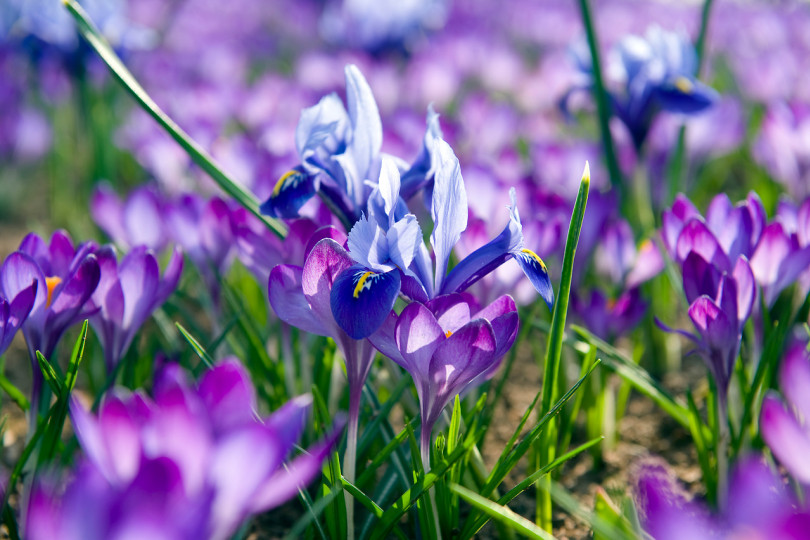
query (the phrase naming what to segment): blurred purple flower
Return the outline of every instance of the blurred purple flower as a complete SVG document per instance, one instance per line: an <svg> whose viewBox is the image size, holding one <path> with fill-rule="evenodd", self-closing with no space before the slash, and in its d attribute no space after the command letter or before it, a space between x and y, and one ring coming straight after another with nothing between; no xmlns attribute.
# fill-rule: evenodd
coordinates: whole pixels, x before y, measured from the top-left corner
<svg viewBox="0 0 810 540"><path fill-rule="evenodd" d="M235 252L234 226L231 209L227 203L218 197L213 197L206 201L199 195L188 193L168 203L165 207L165 221L169 233L176 244L180 245L199 271L208 289L215 307L219 305L220 282L232 263Z"/></svg>
<svg viewBox="0 0 810 540"><path fill-rule="evenodd" d="M800 246L798 235L789 233L782 223L774 222L767 225L763 232L758 245L751 259L751 266L755 276L762 289L763 298L766 306L772 307L780 293L786 288L798 280L800 275L810 267L810 246Z"/></svg>
<svg viewBox="0 0 810 540"><path fill-rule="evenodd" d="M423 455L429 446L433 427L445 406L457 395L470 386L479 384L491 376L497 368L503 355L510 349L516 338L519 324L517 308L511 297L503 296L485 308L473 314L472 302L465 295L454 293L433 298L425 304L414 302L405 307L399 316L391 311L383 326L368 339L383 353L408 371L414 380L420 401L422 424L421 440Z"/></svg>
<svg viewBox="0 0 810 540"><path fill-rule="evenodd" d="M57 231L52 236L48 245L38 235L31 233L24 238L18 250L7 257L0 269L0 295L6 298L13 298L30 287L33 281L37 283L35 300L29 316L22 326L33 368L32 410L37 412L43 379L35 353L39 350L47 359L51 359L58 341L68 327L90 317L98 310L90 298L99 281L100 273L98 261L93 253L96 249L96 244L87 242L75 247L67 232Z"/></svg>
<svg viewBox="0 0 810 540"><path fill-rule="evenodd" d="M775 393L769 393L763 400L760 418L760 433L773 454L792 476L805 485L810 485L810 462L806 459L810 452L810 397L807 392L810 387L810 356L804 343L797 343L789 349L783 358L779 373L779 387L787 401L787 407Z"/></svg>
<svg viewBox="0 0 810 540"><path fill-rule="evenodd" d="M729 481L726 507L717 514L712 514L703 504L689 499L669 468L660 463L645 463L638 468L636 487L636 501L642 526L649 535L657 540L679 540L687 538L694 540L729 539L746 537L769 538L784 540L806 540L810 529L810 512L796 501L786 489L781 478L768 467L761 458L749 457L738 461Z"/></svg>
<svg viewBox="0 0 810 540"><path fill-rule="evenodd" d="M799 199L810 196L808 185L810 181L810 140L808 134L810 127L810 107L803 103L774 103L767 109L760 132L754 143L754 156L767 170L774 179L782 183L791 195Z"/></svg>
<svg viewBox="0 0 810 540"><path fill-rule="evenodd" d="M26 288L20 290L16 295L7 299L0 294L0 357L4 353L9 346L16 333L28 317L34 304L38 283L36 280L32 280L31 284Z"/></svg>
<svg viewBox="0 0 810 540"><path fill-rule="evenodd" d="M593 289L588 297L584 294L577 294L572 296L572 310L584 323L588 330L601 338L611 342L635 328L644 315L647 309L647 302L642 298L638 288L633 288L621 293L616 299L608 297L598 289Z"/></svg>
<svg viewBox="0 0 810 540"><path fill-rule="evenodd" d="M31 540L57 538L88 540L110 538L228 539L244 520L254 514L271 509L292 498L321 472L321 465L335 443L340 429L297 458L287 461L302 435L311 398L307 395L292 400L270 416L262 419L257 416L254 388L244 367L235 359L229 359L205 373L196 386L192 386L178 365L166 366L156 379L153 400L139 392L114 391L105 397L98 416L92 415L74 400L71 404L71 418L85 457L63 493L53 485L35 484L27 508L26 533Z"/></svg>
<svg viewBox="0 0 810 540"><path fill-rule="evenodd" d="M115 249L111 247L103 247L96 251L96 255L100 270L100 280L92 297L94 303L101 309L89 319L101 340L107 369L110 374L127 351L136 333L146 320L175 290L179 281L183 266L183 255L180 249L176 247L161 279L158 262L152 252L145 246L140 246L127 253L119 264Z"/></svg>
<svg viewBox="0 0 810 540"><path fill-rule="evenodd" d="M123 203L120 198L107 184L100 184L93 192L90 208L93 219L104 232L118 245L126 249L136 246L142 245L159 252L165 247L169 239L164 215L166 203L156 191L150 187L141 187L132 191Z"/></svg>

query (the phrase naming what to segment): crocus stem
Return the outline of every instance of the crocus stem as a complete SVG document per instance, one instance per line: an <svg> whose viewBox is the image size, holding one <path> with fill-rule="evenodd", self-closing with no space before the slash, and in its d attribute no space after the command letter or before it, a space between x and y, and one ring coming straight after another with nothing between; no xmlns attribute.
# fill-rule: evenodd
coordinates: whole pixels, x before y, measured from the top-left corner
<svg viewBox="0 0 810 540"><path fill-rule="evenodd" d="M717 464L717 481L716 486L717 492L716 499L720 512L724 512L727 506L728 462L729 433L726 397L718 395L717 413L718 419Z"/></svg>
<svg viewBox="0 0 810 540"><path fill-rule="evenodd" d="M352 484L355 482L356 474L357 445L358 439L359 417L361 393L358 389L351 388L350 391L349 417L347 429L347 444L344 456L343 471L343 475L346 480ZM345 498L346 506L347 530L347 539L354 540L354 497L347 493Z"/></svg>
<svg viewBox="0 0 810 540"><path fill-rule="evenodd" d="M423 426L422 429L420 439L420 451L423 467L426 472L430 470L430 462L431 426ZM429 508L433 521L437 539L441 540L441 531L436 510L435 495L433 488L430 488L428 492L429 500Z"/></svg>
<svg viewBox="0 0 810 540"><path fill-rule="evenodd" d="M655 228L655 220L652 200L649 182L641 156L643 156L642 150L638 149L637 154L639 157L639 161L635 169L633 177L633 187L635 203L634 208L643 237L651 236Z"/></svg>
<svg viewBox="0 0 810 540"><path fill-rule="evenodd" d="M280 328L280 335L283 361L285 376L285 383L287 387L287 395L291 397L296 395L296 383L294 358L291 339L291 327L285 323L281 323Z"/></svg>

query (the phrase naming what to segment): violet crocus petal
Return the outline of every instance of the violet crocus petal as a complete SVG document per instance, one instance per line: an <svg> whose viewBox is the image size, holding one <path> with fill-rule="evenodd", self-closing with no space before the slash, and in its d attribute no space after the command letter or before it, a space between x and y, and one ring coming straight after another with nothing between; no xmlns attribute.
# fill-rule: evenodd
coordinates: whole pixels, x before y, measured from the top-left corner
<svg viewBox="0 0 810 540"><path fill-rule="evenodd" d="M234 429L246 424L255 422L256 401L254 388L247 372L243 365L234 358L228 358L205 373L201 378L198 384L197 393L206 407L215 431L220 434L229 429Z"/></svg>
<svg viewBox="0 0 810 540"><path fill-rule="evenodd" d="M775 222L768 225L764 230L758 246L751 259L751 267L755 277L762 288L765 302L768 307L772 306L783 286L788 285L784 282L785 272L782 267L795 247L785 232L781 223Z"/></svg>
<svg viewBox="0 0 810 540"><path fill-rule="evenodd" d="M404 308L396 324L395 335L398 349L405 363L406 368L415 380L418 388L429 382L431 359L436 349L446 338L446 331L442 328L429 308L417 302L413 302ZM423 401L428 396L420 396Z"/></svg>
<svg viewBox="0 0 810 540"><path fill-rule="evenodd" d="M663 212L662 219L662 239L667 250L674 259L675 257L678 238L685 224L692 219L701 216L696 208L687 197L682 194L678 194L674 200L672 208Z"/></svg>
<svg viewBox="0 0 810 540"><path fill-rule="evenodd" d="M129 252L119 264L118 275L125 299L123 327L127 329L139 328L149 315L151 311L153 301L159 285L159 267L156 259L143 245Z"/></svg>
<svg viewBox="0 0 810 540"><path fill-rule="evenodd" d="M289 265L278 265L271 271L268 284L268 295L271 306L278 317L286 323L313 334L324 336L331 336L330 330L323 324L321 320L313 311L302 290L302 281L303 269L297 266Z"/></svg>
<svg viewBox="0 0 810 540"><path fill-rule="evenodd" d="M252 512L261 512L275 507L292 498L319 474L323 463L332 451L343 430L343 423L340 419L333 430L325 439L279 470L264 482L263 486L259 489L251 499L250 508Z"/></svg>
<svg viewBox="0 0 810 540"><path fill-rule="evenodd" d="M313 197L317 189L315 177L305 171L302 166L297 166L282 175L276 183L270 196L260 207L261 213L273 217L285 219L293 219L299 217L299 212L302 206Z"/></svg>
<svg viewBox="0 0 810 540"><path fill-rule="evenodd" d="M396 269L384 273L372 271L360 265L355 265L340 274L334 282L330 295L331 310L337 324L353 339L362 339L368 337L378 329L393 308L400 290L401 282L400 271Z"/></svg>
<svg viewBox="0 0 810 540"><path fill-rule="evenodd" d="M339 275L354 264L346 250L332 239L323 239L316 244L309 254L303 268L301 279L301 286L307 301L315 315L325 327L334 329L329 333L332 335L339 330L332 313L331 300L331 292L334 282Z"/></svg>
<svg viewBox="0 0 810 540"><path fill-rule="evenodd" d="M440 292L444 280L451 251L460 238L460 234L466 229L468 213L467 196L460 170L459 162L452 149L444 140L437 140L437 163L431 207L431 214L434 224L434 228L430 238L436 260L434 289Z"/></svg>
<svg viewBox="0 0 810 540"><path fill-rule="evenodd" d="M692 303L698 298L703 295L715 297L722 275L719 269L704 259L703 256L696 252L689 252L682 264L682 271L683 287L687 302Z"/></svg>
<svg viewBox="0 0 810 540"><path fill-rule="evenodd" d="M387 357L395 361L397 364L406 369L408 366L398 348L395 335L396 327L398 320L398 315L392 310L388 315L383 323L377 331L367 338L374 346L378 350Z"/></svg>
<svg viewBox="0 0 810 540"><path fill-rule="evenodd" d="M141 452L140 430L131 414L129 409L119 396L113 393L108 395L100 408L98 420L98 426L106 448L106 454L109 458L115 483L126 483L130 481L136 476L140 464Z"/></svg>
<svg viewBox="0 0 810 540"><path fill-rule="evenodd" d="M690 318L702 336L709 342L723 349L731 348L736 341L738 334L736 321L732 322L728 316L714 300L704 295L691 304L688 313Z"/></svg>
<svg viewBox="0 0 810 540"><path fill-rule="evenodd" d="M638 248L636 258L632 268L625 278L625 288L632 289L651 279L663 271L665 267L665 261L660 251L654 242L649 238L642 241Z"/></svg>
<svg viewBox="0 0 810 540"><path fill-rule="evenodd" d="M335 241L339 246L346 246L348 238L344 231L330 225L328 225L317 229L311 236L305 245L303 256L301 260L302 265L316 244L322 240L327 238Z"/></svg>
<svg viewBox="0 0 810 540"><path fill-rule="evenodd" d="M737 297L737 317L740 325L742 326L748 318L752 311L756 294L756 285L753 272L748 262L742 255L736 262L732 275L736 283Z"/></svg>
<svg viewBox="0 0 810 540"><path fill-rule="evenodd" d="M184 265L183 249L179 246L175 246L170 259L164 271L163 276L159 283L157 292L154 300L152 309L156 308L164 302L176 289L179 283L182 273Z"/></svg>
<svg viewBox="0 0 810 540"><path fill-rule="evenodd" d="M17 251L8 256L0 269L0 287L6 298L13 298L29 287L34 282L38 283L34 303L32 311L36 311L45 304L48 292L45 277L33 258L24 253Z"/></svg>
<svg viewBox="0 0 810 540"><path fill-rule="evenodd" d="M491 369L493 364L501 359L495 356L497 345L493 329L490 323L483 319L475 319L439 344L434 353L430 366L431 385L436 388L437 400L433 414L438 415L451 398L460 392L474 379L482 373Z"/></svg>
<svg viewBox="0 0 810 540"><path fill-rule="evenodd" d="M497 346L495 352L495 356L503 356L511 347L516 339L519 326L519 320L516 303L512 297L508 295L503 295L494 301L473 316L473 319L481 318L490 321L496 338Z"/></svg>
<svg viewBox="0 0 810 540"><path fill-rule="evenodd" d="M776 525L785 518L786 509L792 509L794 503L786 491L782 479L774 473L761 457L745 456L736 462L729 479L727 505L724 510L724 515L729 523L733 523L736 530L755 530L773 532Z"/></svg>
<svg viewBox="0 0 810 540"><path fill-rule="evenodd" d="M772 452L792 475L802 483L810 484L810 461L807 460L807 456L810 451L810 434L799 424L794 415L787 410L779 398L772 394L768 394L763 401L760 416L760 433Z"/></svg>
<svg viewBox="0 0 810 540"><path fill-rule="evenodd" d="M452 293L451 294L443 295L436 297L427 302L426 306L433 314L442 329L446 332L453 333L466 324L471 320L471 309L469 301L466 294Z"/></svg>
<svg viewBox="0 0 810 540"><path fill-rule="evenodd" d="M56 340L66 328L76 322L99 282L100 274L98 263L94 255L89 255L80 264L76 272L54 289L53 298L49 311L46 324Z"/></svg>
<svg viewBox="0 0 810 540"><path fill-rule="evenodd" d="M126 232L127 244L131 246L143 245L155 250L160 250L166 245L166 234L163 221L163 212L161 203L154 191L147 188L138 188L131 193L124 204L121 218Z"/></svg>
<svg viewBox="0 0 810 540"><path fill-rule="evenodd" d="M220 271L224 270L223 266L227 261L228 256L231 252L234 243L233 224L231 217L231 211L226 202L214 196L204 208L199 221L201 241L209 257Z"/></svg>
<svg viewBox="0 0 810 540"><path fill-rule="evenodd" d="M728 257L715 237L703 221L697 219L693 219L685 225L678 238L676 246L676 259L683 262L691 251L700 255L708 262L717 267L722 271L731 271L731 264Z"/></svg>
<svg viewBox="0 0 810 540"><path fill-rule="evenodd" d="M81 447L86 457L91 460L100 471L111 481L116 479L115 470L111 461L112 457L108 453L108 449L105 443L104 438L96 417L84 408L75 397L71 397L69 406L72 426Z"/></svg>
<svg viewBox="0 0 810 540"><path fill-rule="evenodd" d="M51 275L64 276L70 273L76 257L77 253L72 240L67 232L62 230L57 230L52 235L48 247L48 256Z"/></svg>
<svg viewBox="0 0 810 540"><path fill-rule="evenodd" d="M750 256L749 250L751 246L750 239L754 228L751 215L746 207L742 206L734 207L727 194L723 193L714 197L706 213L706 224L715 236L730 260L736 260L738 256L743 255Z"/></svg>
<svg viewBox="0 0 810 540"><path fill-rule="evenodd" d="M38 287L38 282L33 278L28 287L19 292L6 303L7 311L4 316L0 321L2 328L0 328L0 355L6 349L17 330L22 326L28 317L34 305L35 300Z"/></svg>
<svg viewBox="0 0 810 540"><path fill-rule="evenodd" d="M94 189L90 204L91 215L96 224L115 242L122 245L128 245L128 237L122 221L123 211L123 204L120 198L115 191L105 184L100 184Z"/></svg>
<svg viewBox="0 0 810 540"><path fill-rule="evenodd" d="M810 356L802 342L793 346L788 350L783 359L779 374L780 389L790 403L796 410L805 423L805 429L810 435L810 391Z"/></svg>
<svg viewBox="0 0 810 540"><path fill-rule="evenodd" d="M274 411L272 415L265 419L265 426L274 430L279 441L279 447L282 452L281 459L286 459L289 453L294 447L302 435L306 426L307 417L313 401L312 396L308 394L305 394L291 399L280 408Z"/></svg>
<svg viewBox="0 0 810 540"><path fill-rule="evenodd" d="M276 432L258 424L243 427L228 434L219 440L211 458L209 478L215 487L216 495L213 504L211 520L213 529L211 538L220 539L228 538L249 511L255 493L271 474L283 458Z"/></svg>

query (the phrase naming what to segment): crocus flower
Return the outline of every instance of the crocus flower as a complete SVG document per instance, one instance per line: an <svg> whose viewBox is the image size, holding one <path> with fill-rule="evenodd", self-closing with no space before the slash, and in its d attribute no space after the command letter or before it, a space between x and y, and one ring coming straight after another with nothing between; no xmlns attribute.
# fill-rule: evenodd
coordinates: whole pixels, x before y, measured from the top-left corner
<svg viewBox="0 0 810 540"><path fill-rule="evenodd" d="M182 251L178 248L175 249L161 279L157 258L144 245L131 250L119 263L114 247L101 248L96 253L100 271L100 280L92 297L94 302L100 309L90 320L97 332L102 343L107 368L110 373L125 354L138 330L155 309L161 305L176 288L182 271L183 263Z"/></svg>
<svg viewBox="0 0 810 540"><path fill-rule="evenodd" d="M787 407L775 393L771 392L763 400L760 418L760 433L776 458L783 464L790 474L805 485L810 485L810 464L806 458L810 453L810 399L808 399L808 388L810 388L810 356L804 344L800 343L790 348L782 361L779 373L779 387L787 401Z"/></svg>
<svg viewBox="0 0 810 540"><path fill-rule="evenodd" d="M27 319L34 304L38 283L35 279L31 283L28 287L21 290L13 297L9 299L0 296L0 357L4 353L11 343L14 336L21 326Z"/></svg>
<svg viewBox="0 0 810 540"><path fill-rule="evenodd" d="M349 233L348 245L350 256L358 263L339 276L332 291L332 310L339 325L353 338L360 339L369 336L383 324L400 292L411 299L423 302L440 295L461 292L506 261L514 258L550 308L553 300L553 292L545 265L535 253L524 246L521 222L516 206L515 193L511 191L510 221L499 236L467 256L448 273L447 268L451 252L467 225L467 198L458 160L449 145L438 138L435 142L436 163L431 208L434 226L430 239L435 261L435 267L425 246L421 241L421 232L414 215L408 214L400 195L400 175L392 161L384 161L379 182L369 201L369 218L358 221Z"/></svg>
<svg viewBox="0 0 810 540"><path fill-rule="evenodd" d="M769 106L763 119L762 126L753 147L753 155L758 162L765 166L772 177L784 185L794 197L801 198L810 195L808 180L810 176L810 144L807 134L810 129L810 107L802 103L776 103Z"/></svg>
<svg viewBox="0 0 810 540"><path fill-rule="evenodd" d="M391 312L381 329L368 338L380 351L406 369L413 378L419 396L422 422L421 440L423 459L426 459L433 427L445 406L467 387L480 383L493 374L505 353L510 349L516 338L519 324L516 305L510 296L503 296L482 310L475 311L473 302L466 295L456 293L436 297L426 303L414 302L405 307L399 316Z"/></svg>
<svg viewBox="0 0 810 540"><path fill-rule="evenodd" d="M805 540L810 526L810 511L797 503L787 490L781 478L764 463L762 459L751 456L743 459L737 463L729 482L726 507L717 514L712 514L706 506L689 498L666 466L659 463L646 463L640 466L637 474L636 499L641 523L645 531L656 540L672 540L688 538L696 540L729 539L749 537L785 540Z"/></svg>
<svg viewBox="0 0 810 540"><path fill-rule="evenodd" d="M100 184L94 191L90 207L92 218L104 232L118 245L126 249L136 246L142 245L159 252L165 247L169 239L164 213L165 203L154 189L147 187L141 187L132 191L124 202L107 184Z"/></svg>
<svg viewBox="0 0 810 540"><path fill-rule="evenodd" d="M769 307L773 306L780 292L795 282L799 277L810 265L810 246L802 246L798 235L789 233L781 222L774 222L767 225L763 232L758 245L751 259L751 266L758 283L760 284L765 304Z"/></svg>
<svg viewBox="0 0 810 540"><path fill-rule="evenodd" d="M213 197L207 201L197 195L188 193L167 204L165 217L169 232L176 244L180 245L199 271L209 291L215 306L219 303L220 280L230 267L235 251L232 212L227 203L218 197Z"/></svg>
<svg viewBox="0 0 810 540"><path fill-rule="evenodd" d="M99 309L91 302L91 296L99 281L100 273L98 261L93 253L96 248L95 244L87 242L76 247L65 231L57 231L52 236L48 245L34 232L26 236L21 243L19 250L8 256L0 269L0 294L6 298L13 298L31 286L32 282L37 281L36 294L30 315L22 326L33 368L33 403L38 404L43 380L34 352L39 351L47 358L51 358L59 340L67 328L89 317Z"/></svg>
<svg viewBox="0 0 810 540"><path fill-rule="evenodd" d="M156 380L153 400L141 393L116 390L106 396L96 417L76 401L71 401L71 419L85 457L63 492L47 484L36 483L27 506L26 537L33 539L59 538L88 540L110 538L230 539L241 523L251 515L271 509L292 498L321 471L321 464L335 443L339 430L301 455L288 461L302 434L311 398L307 395L292 400L267 418L257 418L255 392L244 366L231 357L205 373L197 385L191 385L178 365L166 366Z"/></svg>

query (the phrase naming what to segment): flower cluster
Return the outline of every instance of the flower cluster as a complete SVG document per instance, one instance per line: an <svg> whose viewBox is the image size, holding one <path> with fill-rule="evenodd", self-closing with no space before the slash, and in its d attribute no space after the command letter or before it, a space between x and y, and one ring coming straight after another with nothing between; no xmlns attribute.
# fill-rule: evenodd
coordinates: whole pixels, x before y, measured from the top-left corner
<svg viewBox="0 0 810 540"><path fill-rule="evenodd" d="M56 484L44 482L35 485L28 504L26 520L27 537L33 539L63 538L68 539L138 538L150 537L179 539L228 539L249 515L273 508L292 498L321 471L321 464L335 443L339 430L291 461L291 452L301 438L311 397L297 397L265 419L257 416L254 388L243 366L236 359L227 359L203 375L198 384L192 385L178 365L167 365L156 379L153 399L140 392L115 391L106 396L96 417L75 400L71 404L71 418L85 457L62 493Z"/></svg>

